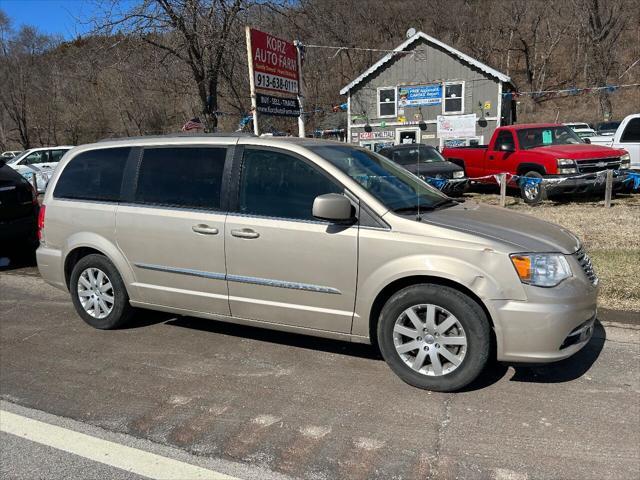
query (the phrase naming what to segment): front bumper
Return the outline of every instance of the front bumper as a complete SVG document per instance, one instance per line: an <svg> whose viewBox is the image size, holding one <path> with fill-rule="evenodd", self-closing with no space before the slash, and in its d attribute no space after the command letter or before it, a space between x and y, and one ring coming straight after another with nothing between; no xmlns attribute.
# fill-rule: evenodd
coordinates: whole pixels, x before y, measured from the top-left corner
<svg viewBox="0 0 640 480"><path fill-rule="evenodd" d="M592 174L580 174L577 176L552 175L544 178L550 180L561 180L557 183L545 183L545 188L548 194L555 194L559 193L566 194L587 194L604 192L606 185L606 175L601 173L599 174L594 173ZM612 186L614 192L622 191L625 187L625 176L614 174Z"/></svg>
<svg viewBox="0 0 640 480"><path fill-rule="evenodd" d="M509 362L546 363L562 360L574 354L588 343L593 333L597 312L597 288L593 286L584 278L574 277L553 288L545 288L526 286L527 295L531 301L494 300L487 303L494 322L497 342L497 360Z"/></svg>
<svg viewBox="0 0 640 480"><path fill-rule="evenodd" d="M444 185L441 191L448 195L457 196L461 195L467 191L469 187L469 180L465 178L460 179L450 180Z"/></svg>

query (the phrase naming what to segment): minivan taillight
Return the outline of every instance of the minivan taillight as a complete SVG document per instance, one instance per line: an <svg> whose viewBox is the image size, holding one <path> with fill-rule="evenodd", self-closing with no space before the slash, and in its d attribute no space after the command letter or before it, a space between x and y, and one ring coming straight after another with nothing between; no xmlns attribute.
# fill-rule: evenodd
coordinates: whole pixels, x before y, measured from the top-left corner
<svg viewBox="0 0 640 480"><path fill-rule="evenodd" d="M42 240L42 235L44 227L45 219L46 206L45 205L41 205L39 211L37 225L37 235L39 240Z"/></svg>

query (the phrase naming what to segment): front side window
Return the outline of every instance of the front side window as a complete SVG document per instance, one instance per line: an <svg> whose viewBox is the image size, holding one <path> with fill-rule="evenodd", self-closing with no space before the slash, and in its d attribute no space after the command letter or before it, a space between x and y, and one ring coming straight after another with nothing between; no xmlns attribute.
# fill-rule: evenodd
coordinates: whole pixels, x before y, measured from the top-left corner
<svg viewBox="0 0 640 480"><path fill-rule="evenodd" d="M584 143L573 130L566 126L551 126L553 127L519 129L517 132L520 148L524 150L534 148L555 145L582 144Z"/></svg>
<svg viewBox="0 0 640 480"><path fill-rule="evenodd" d="M301 220L313 220L312 211L314 199L319 195L330 193L342 193L343 189L318 170L297 157L282 152L271 150L247 149L244 155L241 177L239 209L241 213L246 214Z"/></svg>
<svg viewBox="0 0 640 480"><path fill-rule="evenodd" d="M456 83L445 83L443 108L445 113L463 113L464 107L463 101L464 95L464 82L458 82Z"/></svg>
<svg viewBox="0 0 640 480"><path fill-rule="evenodd" d="M396 117L396 91L395 87L391 87L387 88L378 88L378 117Z"/></svg>
<svg viewBox="0 0 640 480"><path fill-rule="evenodd" d="M640 142L640 118L632 118L626 126L621 138L621 143L633 143Z"/></svg>
<svg viewBox="0 0 640 480"><path fill-rule="evenodd" d="M347 146L331 146L309 147L310 150L330 162L358 183L373 196L388 208L396 212L407 212L421 208L435 208L442 204L449 203L446 196L430 186L422 180L387 158L363 148Z"/></svg>
<svg viewBox="0 0 640 480"><path fill-rule="evenodd" d="M30 154L26 157L22 163L24 165L35 165L44 163L48 162L48 158L47 151L38 151Z"/></svg>
<svg viewBox="0 0 640 480"><path fill-rule="evenodd" d="M123 148L113 148L94 150L81 153L72 159L63 170L54 190L54 197L59 198L104 201L119 201L124 169L130 150L127 146Z"/></svg>
<svg viewBox="0 0 640 480"><path fill-rule="evenodd" d="M158 147L156 148L145 148L138 176L138 182L134 199L136 203L150 204L164 206L216 210L220 208L223 173L227 149L222 147Z"/></svg>
<svg viewBox="0 0 640 480"><path fill-rule="evenodd" d="M513 136L511 132L503 130L499 133L494 146L494 150L498 151L503 150L503 146L507 146L506 150L511 150L511 151L515 150L515 146Z"/></svg>

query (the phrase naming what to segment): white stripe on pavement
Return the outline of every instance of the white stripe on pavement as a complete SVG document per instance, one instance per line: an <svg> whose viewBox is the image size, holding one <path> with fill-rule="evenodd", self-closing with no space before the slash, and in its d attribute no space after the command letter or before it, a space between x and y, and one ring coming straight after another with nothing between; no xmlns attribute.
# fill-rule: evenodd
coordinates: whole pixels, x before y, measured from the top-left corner
<svg viewBox="0 0 640 480"><path fill-rule="evenodd" d="M8 433L34 442L52 447L72 454L146 477L159 480L174 480L178 479L199 480L239 480L230 476L180 461L102 439L12 413L4 410L0 410L0 431Z"/></svg>

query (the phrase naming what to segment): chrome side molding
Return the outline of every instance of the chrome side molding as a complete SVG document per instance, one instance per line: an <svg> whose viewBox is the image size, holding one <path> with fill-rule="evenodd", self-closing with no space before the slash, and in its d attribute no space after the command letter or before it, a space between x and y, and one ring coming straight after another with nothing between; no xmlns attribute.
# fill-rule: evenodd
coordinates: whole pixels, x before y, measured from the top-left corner
<svg viewBox="0 0 640 480"><path fill-rule="evenodd" d="M281 288L291 289L341 295L341 291L332 287L304 283L254 277L234 275L227 275L223 273L203 271L197 270L142 263L135 263L134 265L139 268L149 270L187 275L218 280L225 280L233 282L251 284Z"/></svg>

